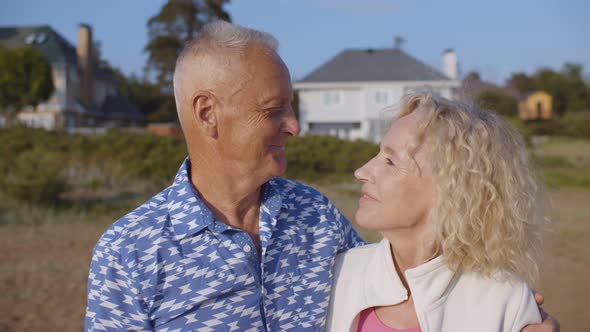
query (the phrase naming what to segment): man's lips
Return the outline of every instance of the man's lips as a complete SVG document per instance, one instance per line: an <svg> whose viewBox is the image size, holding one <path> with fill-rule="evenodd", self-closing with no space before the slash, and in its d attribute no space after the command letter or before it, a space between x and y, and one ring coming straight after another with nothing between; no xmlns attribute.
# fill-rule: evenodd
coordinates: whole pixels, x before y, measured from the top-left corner
<svg viewBox="0 0 590 332"><path fill-rule="evenodd" d="M269 148L270 151L273 152L285 152L285 145L270 145Z"/></svg>

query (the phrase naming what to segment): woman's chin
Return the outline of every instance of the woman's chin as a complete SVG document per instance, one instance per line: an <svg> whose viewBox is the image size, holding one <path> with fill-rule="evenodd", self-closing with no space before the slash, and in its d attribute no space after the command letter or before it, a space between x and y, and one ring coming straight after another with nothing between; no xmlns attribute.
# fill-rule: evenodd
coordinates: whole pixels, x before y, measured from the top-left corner
<svg viewBox="0 0 590 332"><path fill-rule="evenodd" d="M359 210L358 210L355 215L355 221L357 225L366 229L373 230L377 231L378 230L375 224L375 216L366 214Z"/></svg>

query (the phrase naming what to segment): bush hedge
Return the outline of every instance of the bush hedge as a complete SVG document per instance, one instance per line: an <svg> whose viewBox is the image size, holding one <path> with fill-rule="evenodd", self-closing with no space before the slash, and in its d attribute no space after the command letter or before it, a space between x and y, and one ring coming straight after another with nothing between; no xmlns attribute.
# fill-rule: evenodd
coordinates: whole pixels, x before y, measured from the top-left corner
<svg viewBox="0 0 590 332"><path fill-rule="evenodd" d="M94 190L103 187L115 189L127 186L136 181L147 182L156 188L161 188L170 182L187 154L185 145L182 140L122 131L112 130L103 135L93 136L69 135L64 133L21 127L0 130L0 168L3 174L0 180L0 191L20 200L32 203L55 203L68 188L73 190L83 188ZM290 139L287 148L288 171L286 177L309 181L318 181L346 176L350 178L355 169L374 156L378 150L377 145L364 141L344 141L333 137L321 136L305 136Z"/></svg>

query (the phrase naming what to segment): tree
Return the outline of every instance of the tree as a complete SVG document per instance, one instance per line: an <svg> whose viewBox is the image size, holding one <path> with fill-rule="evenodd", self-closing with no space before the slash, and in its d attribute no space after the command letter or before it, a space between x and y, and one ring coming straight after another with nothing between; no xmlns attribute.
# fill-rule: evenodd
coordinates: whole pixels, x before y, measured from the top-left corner
<svg viewBox="0 0 590 332"><path fill-rule="evenodd" d="M117 80L119 86L119 90L121 94L127 97L135 104L136 104L141 112L148 117L148 121L151 121L151 115L161 109L162 106L168 99L174 99L167 95L162 94L158 86L145 78L141 78L133 74L128 77L119 69L112 69L114 75Z"/></svg>
<svg viewBox="0 0 590 332"><path fill-rule="evenodd" d="M536 90L536 85L534 79L530 77L527 74L520 72L516 73L513 73L507 82L507 85L512 87L516 89L521 96Z"/></svg>
<svg viewBox="0 0 590 332"><path fill-rule="evenodd" d="M562 74L567 81L568 92L567 105L568 111L575 111L590 110L590 86L587 85L582 76L583 71L583 67L581 64L565 63L562 70Z"/></svg>
<svg viewBox="0 0 590 332"><path fill-rule="evenodd" d="M565 63L560 72L549 68L542 68L536 71L533 76L528 76L524 73L515 73L508 79L507 84L517 89L521 95L540 90L549 93L553 99L553 108L556 114L561 115L570 111L590 110L590 85L583 79L583 66L579 64L569 63Z"/></svg>
<svg viewBox="0 0 590 332"><path fill-rule="evenodd" d="M501 115L512 117L517 115L518 106L515 98L504 91L500 89L485 89L480 91L475 98L476 103L481 106L485 109L493 111Z"/></svg>
<svg viewBox="0 0 590 332"><path fill-rule="evenodd" d="M0 48L0 108L7 116L9 124L12 121L13 113L25 106L36 106L50 97L54 90L52 77L51 66L40 52L31 48L16 48L12 49Z"/></svg>
<svg viewBox="0 0 590 332"><path fill-rule="evenodd" d="M185 43L197 36L198 32L205 23L217 19L230 20L230 15L222 8L230 0L168 0L156 15L150 18L147 24L148 28L149 40L145 48L148 54L148 61L147 68L155 73L157 83L164 93L172 94L172 77L176 59Z"/></svg>
<svg viewBox="0 0 590 332"><path fill-rule="evenodd" d="M475 71L470 71L466 76L465 74L465 79L470 79L479 81L481 80L481 76L480 76L479 72Z"/></svg>

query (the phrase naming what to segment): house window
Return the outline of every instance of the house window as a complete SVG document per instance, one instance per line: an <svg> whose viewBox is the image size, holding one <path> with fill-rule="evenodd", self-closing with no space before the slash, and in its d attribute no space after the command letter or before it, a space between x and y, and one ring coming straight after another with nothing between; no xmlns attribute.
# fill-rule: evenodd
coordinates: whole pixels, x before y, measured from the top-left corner
<svg viewBox="0 0 590 332"><path fill-rule="evenodd" d="M375 103L378 104L388 104L389 102L389 94L385 91L377 91L375 94Z"/></svg>
<svg viewBox="0 0 590 332"><path fill-rule="evenodd" d="M324 105L337 105L341 103L341 99L340 92L338 91L327 91L323 93L323 101Z"/></svg>

